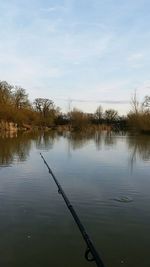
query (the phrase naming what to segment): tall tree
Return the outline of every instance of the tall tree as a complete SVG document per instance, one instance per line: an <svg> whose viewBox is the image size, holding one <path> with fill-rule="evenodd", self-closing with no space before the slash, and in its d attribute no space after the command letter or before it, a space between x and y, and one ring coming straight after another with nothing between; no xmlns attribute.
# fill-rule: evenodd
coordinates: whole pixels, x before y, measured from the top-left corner
<svg viewBox="0 0 150 267"><path fill-rule="evenodd" d="M54 122L56 115L56 109L55 109L53 101L49 99L45 98L36 98L34 102L34 105L36 110L39 114L40 118L40 124L44 126L46 125L47 126L51 126Z"/></svg>
<svg viewBox="0 0 150 267"><path fill-rule="evenodd" d="M13 86L12 86L5 81L0 81L0 104L7 104L11 102L12 94L12 90Z"/></svg>
<svg viewBox="0 0 150 267"><path fill-rule="evenodd" d="M140 111L140 105L138 100L137 97L136 90L135 92L132 98L131 97L131 101L132 111L136 114L138 114Z"/></svg>
<svg viewBox="0 0 150 267"><path fill-rule="evenodd" d="M17 87L16 85L15 90L13 94L13 99L15 107L18 109L29 107L29 106L28 93L27 95L25 89L21 88L23 87Z"/></svg>
<svg viewBox="0 0 150 267"><path fill-rule="evenodd" d="M95 118L98 122L99 124L102 119L103 114L103 110L101 106L98 106L94 115L95 115Z"/></svg>
<svg viewBox="0 0 150 267"><path fill-rule="evenodd" d="M54 105L52 100L45 98L36 98L34 102L35 107L38 112L43 115L44 118L48 116L50 111L54 110Z"/></svg>

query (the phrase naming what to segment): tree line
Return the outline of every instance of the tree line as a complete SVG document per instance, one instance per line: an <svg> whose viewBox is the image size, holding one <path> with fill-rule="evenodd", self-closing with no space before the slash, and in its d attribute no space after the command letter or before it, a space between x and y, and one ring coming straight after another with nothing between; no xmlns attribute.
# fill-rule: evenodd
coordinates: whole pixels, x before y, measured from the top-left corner
<svg viewBox="0 0 150 267"><path fill-rule="evenodd" d="M25 89L21 87L15 86L13 86L9 84L5 81L0 81L0 120L14 122L15 124L16 122L19 127L21 127L25 124L26 124L34 126L49 127L54 124L54 122L57 116L58 116L59 110L50 99L44 98L37 98L31 103Z"/></svg>
<svg viewBox="0 0 150 267"><path fill-rule="evenodd" d="M116 128L114 129L124 128L129 126L137 131L141 131L150 132L150 97L146 96L142 104L137 101L136 93L131 102L132 106L131 110L126 117L124 116L120 116L116 110L112 109L108 109L104 111L102 107L99 105L94 113L86 113L79 110L75 108L71 111L66 113L62 113L59 107L55 106L54 102L47 98L36 98L32 103L29 99L29 96L24 88L17 86L13 86L5 81L0 81L0 121L13 122L17 124L19 128L26 126L33 127L55 127L59 125L67 125L73 129L78 130L82 130L86 128L91 125L99 125L97 126L107 125Z"/></svg>

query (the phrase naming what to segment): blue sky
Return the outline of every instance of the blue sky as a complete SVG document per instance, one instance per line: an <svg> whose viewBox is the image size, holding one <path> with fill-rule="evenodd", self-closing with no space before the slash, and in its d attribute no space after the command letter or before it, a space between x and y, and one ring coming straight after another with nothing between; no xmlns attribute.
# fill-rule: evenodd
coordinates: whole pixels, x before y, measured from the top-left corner
<svg viewBox="0 0 150 267"><path fill-rule="evenodd" d="M65 111L68 109L68 101L63 101L69 99L74 99L71 103L72 108L75 106L85 111L94 112L100 101L105 101L102 105L104 109L112 107L118 110L123 114L129 109L129 105L121 102L130 100L135 90L141 101L146 94L150 94L150 0L56 0L6 0L4 1L0 0L0 80L6 80L10 83L24 87L32 100L37 97L45 97L51 99ZM119 103L112 103L115 101L122 101Z"/></svg>

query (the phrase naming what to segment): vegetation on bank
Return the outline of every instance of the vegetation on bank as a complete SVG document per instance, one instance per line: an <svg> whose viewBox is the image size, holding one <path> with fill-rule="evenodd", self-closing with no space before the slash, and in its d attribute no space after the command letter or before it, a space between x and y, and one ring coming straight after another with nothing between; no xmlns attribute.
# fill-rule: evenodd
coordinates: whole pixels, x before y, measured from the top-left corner
<svg viewBox="0 0 150 267"><path fill-rule="evenodd" d="M141 103L137 100L136 93L132 99L131 103L132 105L132 109L129 113L127 118L130 129L131 128L137 132L150 133L150 96L145 96L145 98L143 102Z"/></svg>
<svg viewBox="0 0 150 267"><path fill-rule="evenodd" d="M26 90L20 87L14 86L9 85L7 82L1 80L0 85L0 121L5 121L17 123L18 127L28 127L32 126L49 127L54 124L57 117L58 117L59 109L55 107L53 102L51 100L44 98L36 98L33 103L30 102Z"/></svg>
<svg viewBox="0 0 150 267"><path fill-rule="evenodd" d="M56 107L53 101L49 99L45 98L37 98L31 103L25 89L21 87L9 85L6 81L0 81L0 127L5 122L11 122L17 125L18 129L31 129L36 128L40 129L45 128L53 128L63 126L67 127L67 129L80 130L84 130L91 127L98 127L101 129L108 129L112 128L117 130L125 128L129 126L137 131L150 132L150 97L146 96L143 103L139 104L137 100L135 95L132 101L132 109L126 117L120 116L116 110L112 109L108 109L104 111L101 106L97 107L96 111L93 113L85 113L78 109L74 109L66 114L62 113L59 107Z"/></svg>

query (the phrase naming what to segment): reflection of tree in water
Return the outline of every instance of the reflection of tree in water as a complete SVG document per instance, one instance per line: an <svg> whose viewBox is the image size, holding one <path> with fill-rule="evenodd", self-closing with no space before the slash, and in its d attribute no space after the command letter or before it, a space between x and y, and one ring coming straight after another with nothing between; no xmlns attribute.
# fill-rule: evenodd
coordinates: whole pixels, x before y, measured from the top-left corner
<svg viewBox="0 0 150 267"><path fill-rule="evenodd" d="M72 149L74 150L80 148L84 146L90 141L94 141L98 150L100 150L102 144L109 146L111 146L115 144L116 142L115 134L110 133L112 132L94 131L84 132L80 131L82 132L74 132L65 137L69 138L68 139L68 142Z"/></svg>
<svg viewBox="0 0 150 267"><path fill-rule="evenodd" d="M116 144L116 142L115 133L113 133L110 131L109 131L105 133L104 137L104 141L105 145L110 146L112 146Z"/></svg>
<svg viewBox="0 0 150 267"><path fill-rule="evenodd" d="M96 146L96 147L99 151L101 148L103 137L103 135L101 131L97 131L95 134L94 139Z"/></svg>
<svg viewBox="0 0 150 267"><path fill-rule="evenodd" d="M7 165L11 164L14 160L21 161L25 161L29 153L31 145L31 138L30 138L25 135L18 135L18 137L16 136L11 136L3 137L5 136L0 136L0 165Z"/></svg>
<svg viewBox="0 0 150 267"><path fill-rule="evenodd" d="M53 145L56 134L52 133L42 133L44 134L37 132L38 133L32 132L25 132L17 135L16 134L14 135L10 134L0 135L0 166L7 166L11 164L14 160L17 161L25 161L29 155L30 150L33 143L34 144L35 143L37 148L40 149L51 149Z"/></svg>
<svg viewBox="0 0 150 267"><path fill-rule="evenodd" d="M140 135L138 136L128 136L128 140L127 138L129 149L132 151L131 156L130 163L131 161L131 165L133 168L133 163L135 162L137 154L142 160L149 160L150 158L150 137L145 135Z"/></svg>
<svg viewBox="0 0 150 267"><path fill-rule="evenodd" d="M73 150L81 148L89 142L89 140L93 139L93 138L95 135L95 133L91 132L86 132L80 131L78 132L73 132L71 133L67 136L69 144L71 145L71 147Z"/></svg>
<svg viewBox="0 0 150 267"><path fill-rule="evenodd" d="M98 132L98 130L95 134L95 143L98 150L100 150L100 149L103 143L106 146L110 146L110 147L114 145L116 145L117 140L116 135L117 137L119 133L120 136L120 134L124 135L124 133L108 131L102 131Z"/></svg>
<svg viewBox="0 0 150 267"><path fill-rule="evenodd" d="M40 150L47 150L52 149L53 145L54 145L54 141L58 139L59 138L56 132L54 131L50 132L44 132L40 135L37 137L36 142L36 148Z"/></svg>

